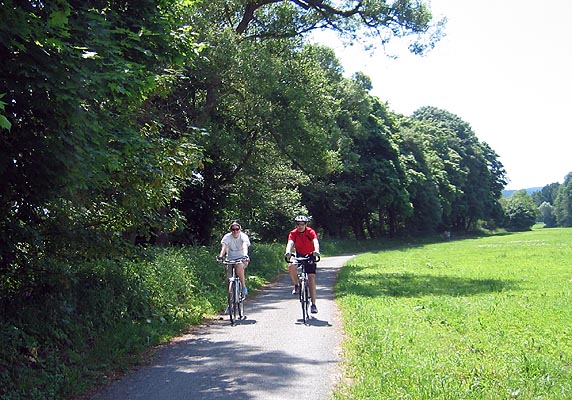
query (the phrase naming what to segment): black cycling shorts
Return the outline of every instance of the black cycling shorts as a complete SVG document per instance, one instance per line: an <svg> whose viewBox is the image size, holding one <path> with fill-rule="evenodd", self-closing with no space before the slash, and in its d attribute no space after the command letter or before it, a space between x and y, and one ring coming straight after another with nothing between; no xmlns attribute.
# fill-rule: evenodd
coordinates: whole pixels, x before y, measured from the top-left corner
<svg viewBox="0 0 572 400"><path fill-rule="evenodd" d="M316 268L317 264L314 262L308 262L310 263L306 263L306 273L311 274L316 274ZM305 255L301 255L297 253L296 252L296 257L305 257Z"/></svg>

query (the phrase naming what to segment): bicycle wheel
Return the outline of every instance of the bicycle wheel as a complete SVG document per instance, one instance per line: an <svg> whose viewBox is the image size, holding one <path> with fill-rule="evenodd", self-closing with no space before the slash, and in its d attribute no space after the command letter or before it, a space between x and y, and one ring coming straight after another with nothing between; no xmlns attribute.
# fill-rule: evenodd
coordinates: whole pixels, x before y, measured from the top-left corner
<svg viewBox="0 0 572 400"><path fill-rule="evenodd" d="M308 281L306 281L305 290L305 308L306 320L309 320L310 318L309 310L310 306L310 294L309 285Z"/></svg>
<svg viewBox="0 0 572 400"><path fill-rule="evenodd" d="M306 279L302 279L300 282L300 299L302 310L302 319L305 324L308 319L309 314L308 313L308 294L309 292L307 283Z"/></svg>
<svg viewBox="0 0 572 400"><path fill-rule="evenodd" d="M228 293L228 311L231 323L232 324L234 323L235 317L234 318L235 292L236 284L233 280L229 282Z"/></svg>
<svg viewBox="0 0 572 400"><path fill-rule="evenodd" d="M240 306L241 290L241 284L237 277L235 282L234 291L234 297L233 312L234 320L235 322L239 320L240 319L239 310Z"/></svg>
<svg viewBox="0 0 572 400"><path fill-rule="evenodd" d="M244 318L244 296L242 293L242 285L239 280L237 287L237 294L238 292L237 301L237 307L238 317L240 321Z"/></svg>

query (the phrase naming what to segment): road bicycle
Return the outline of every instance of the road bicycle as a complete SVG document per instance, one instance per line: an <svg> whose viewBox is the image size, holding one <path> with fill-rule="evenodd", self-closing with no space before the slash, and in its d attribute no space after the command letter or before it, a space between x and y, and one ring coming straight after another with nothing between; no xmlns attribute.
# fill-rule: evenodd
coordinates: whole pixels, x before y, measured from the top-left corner
<svg viewBox="0 0 572 400"><path fill-rule="evenodd" d="M228 279L228 312L230 319L232 325L237 321L245 318L244 311L244 296L242 292L242 284L236 273L236 265L243 262L245 258L239 258L241 259L225 260L221 262L226 266L226 275Z"/></svg>
<svg viewBox="0 0 572 400"><path fill-rule="evenodd" d="M299 284L299 298L302 310L302 320L304 324L310 319L309 309L310 307L310 296L309 279L306 270L306 266L311 263L316 263L320 261L320 256L314 256L311 254L301 257L297 257L293 256L289 257L285 257L285 261L296 265Z"/></svg>

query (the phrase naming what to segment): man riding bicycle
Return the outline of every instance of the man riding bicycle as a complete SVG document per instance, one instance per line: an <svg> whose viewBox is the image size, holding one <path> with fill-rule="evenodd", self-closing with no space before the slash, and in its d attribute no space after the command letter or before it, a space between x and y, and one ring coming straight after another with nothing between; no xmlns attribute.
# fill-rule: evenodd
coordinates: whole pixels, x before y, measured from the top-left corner
<svg viewBox="0 0 572 400"><path fill-rule="evenodd" d="M248 292L245 282L245 269L249 263L248 250L250 243L249 237L245 233L241 231L241 225L235 221L229 227L229 232L222 237L221 244L221 250L217 260L218 262L222 262L225 255L230 260L242 259L236 266L236 273L239 278L242 285L242 293L245 297Z"/></svg>
<svg viewBox="0 0 572 400"><path fill-rule="evenodd" d="M315 256L319 256L319 244L318 237L314 229L308 226L308 217L304 215L299 215L295 218L296 228L289 232L285 255L288 260L292 254L292 248L295 247L296 253L296 257L302 257L311 254ZM310 294L312 299L311 310L312 313L317 313L316 300L316 263L311 263L306 266L306 271L308 275ZM294 287L291 294L298 294L300 290L297 273L297 264L289 263L289 271Z"/></svg>

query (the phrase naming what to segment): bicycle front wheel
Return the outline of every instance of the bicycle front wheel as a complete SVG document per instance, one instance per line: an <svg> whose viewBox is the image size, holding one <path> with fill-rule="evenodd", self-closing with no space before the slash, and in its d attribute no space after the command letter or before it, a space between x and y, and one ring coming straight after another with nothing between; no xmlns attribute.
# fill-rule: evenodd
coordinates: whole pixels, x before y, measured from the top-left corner
<svg viewBox="0 0 572 400"><path fill-rule="evenodd" d="M235 302L236 288L236 282L232 281L229 283L228 292L228 313L230 318L231 324L234 324L235 318L235 308L236 300Z"/></svg>
<svg viewBox="0 0 572 400"><path fill-rule="evenodd" d="M237 314L240 321L244 318L244 296L242 293L242 284L238 281L237 288L237 295L236 300L237 298L237 305L236 303L237 309Z"/></svg>
<svg viewBox="0 0 572 400"><path fill-rule="evenodd" d="M302 310L302 317L303 323L306 323L309 318L309 290L308 285L306 280L302 280L300 283L300 299Z"/></svg>

